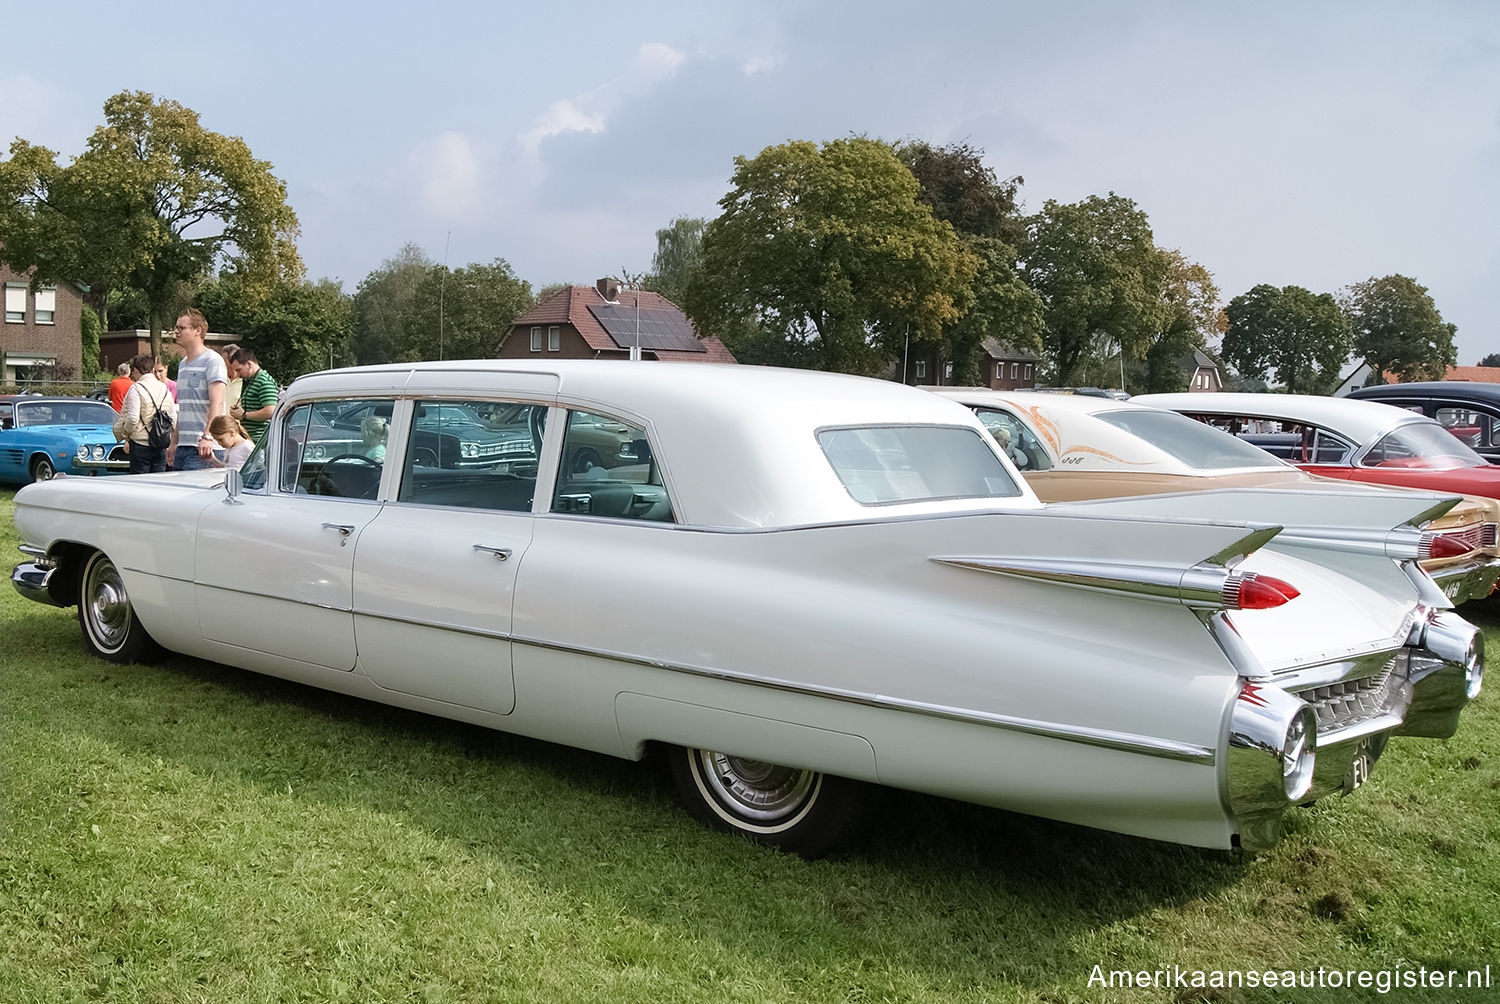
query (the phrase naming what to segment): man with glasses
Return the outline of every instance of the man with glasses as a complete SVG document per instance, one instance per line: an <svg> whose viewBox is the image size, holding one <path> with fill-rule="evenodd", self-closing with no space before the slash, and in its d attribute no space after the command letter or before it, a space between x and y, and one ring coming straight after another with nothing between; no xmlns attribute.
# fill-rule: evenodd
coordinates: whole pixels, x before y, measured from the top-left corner
<svg viewBox="0 0 1500 1004"><path fill-rule="evenodd" d="M225 393L228 379L226 365L219 353L210 350L204 345L208 326L203 314L195 308L187 308L177 320L174 330L177 346L185 352L177 373L178 419L174 433L171 465L180 470L206 469L214 466L213 461L218 445L207 430L214 417L226 414Z"/></svg>

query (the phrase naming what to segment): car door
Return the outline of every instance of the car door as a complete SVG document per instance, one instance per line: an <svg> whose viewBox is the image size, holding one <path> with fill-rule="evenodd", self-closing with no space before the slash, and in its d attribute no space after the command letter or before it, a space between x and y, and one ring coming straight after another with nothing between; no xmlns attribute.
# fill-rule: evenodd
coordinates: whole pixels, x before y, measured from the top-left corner
<svg viewBox="0 0 1500 1004"><path fill-rule="evenodd" d="M389 690L501 715L512 712L515 702L511 657L512 607L517 571L531 542L540 451L548 406L540 403L510 403L503 411L507 424L491 430L478 416L497 413L490 401L417 399L412 402L412 417L394 497L362 532L355 558L355 630L360 669L378 685ZM526 449L499 449L518 428L527 434Z"/></svg>
<svg viewBox="0 0 1500 1004"><path fill-rule="evenodd" d="M296 406L271 433L280 437L262 488L205 507L195 531L195 591L202 635L207 639L300 662L337 670L352 670L356 661L353 607L354 562L361 536L380 511L383 466L357 454L357 443L329 420L354 402L330 399Z"/></svg>

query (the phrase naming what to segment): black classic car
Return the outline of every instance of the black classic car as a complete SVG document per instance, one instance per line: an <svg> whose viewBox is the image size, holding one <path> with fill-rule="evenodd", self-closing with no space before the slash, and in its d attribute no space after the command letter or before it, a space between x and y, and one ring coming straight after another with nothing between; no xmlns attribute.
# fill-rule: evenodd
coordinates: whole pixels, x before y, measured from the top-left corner
<svg viewBox="0 0 1500 1004"><path fill-rule="evenodd" d="M1491 463L1500 463L1500 385L1467 381L1433 381L1371 386L1351 392L1350 397L1375 401L1407 409L1431 417Z"/></svg>

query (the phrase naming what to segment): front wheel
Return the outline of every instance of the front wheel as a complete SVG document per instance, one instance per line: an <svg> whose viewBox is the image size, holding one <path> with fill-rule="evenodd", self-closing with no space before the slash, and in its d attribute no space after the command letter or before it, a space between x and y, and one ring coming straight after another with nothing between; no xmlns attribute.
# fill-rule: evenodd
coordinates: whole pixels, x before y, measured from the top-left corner
<svg viewBox="0 0 1500 1004"><path fill-rule="evenodd" d="M690 813L702 823L723 831L741 834L758 843L774 846L811 858L822 855L857 829L860 817L862 785L856 781L801 768L792 768L704 749L673 747L670 756L673 777Z"/></svg>
<svg viewBox="0 0 1500 1004"><path fill-rule="evenodd" d="M51 481L55 476L55 468L49 456L41 455L32 462L30 471L33 482Z"/></svg>
<svg viewBox="0 0 1500 1004"><path fill-rule="evenodd" d="M151 660L161 654L161 649L145 630L131 605L122 577L110 558L102 552L93 552L86 562L79 579L78 617L86 645L95 656L111 662L126 663Z"/></svg>

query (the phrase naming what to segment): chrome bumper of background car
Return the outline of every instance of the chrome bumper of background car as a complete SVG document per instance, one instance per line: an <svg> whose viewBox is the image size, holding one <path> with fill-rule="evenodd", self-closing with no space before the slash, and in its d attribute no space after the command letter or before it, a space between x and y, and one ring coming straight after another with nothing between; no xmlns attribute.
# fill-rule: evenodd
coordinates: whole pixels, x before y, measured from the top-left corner
<svg viewBox="0 0 1500 1004"><path fill-rule="evenodd" d="M1481 599L1488 596L1500 580L1500 558L1481 556L1464 561L1452 566L1433 570L1429 573L1448 598L1456 604L1475 599Z"/></svg>
<svg viewBox="0 0 1500 1004"><path fill-rule="evenodd" d="M73 473L88 476L106 472L118 472L129 471L129 457L118 458L112 453L111 458L103 460L86 460L74 456L71 466Z"/></svg>
<svg viewBox="0 0 1500 1004"><path fill-rule="evenodd" d="M1282 688L1309 682L1307 670L1281 680L1245 680L1231 713L1226 758L1226 800L1238 826L1240 845L1249 850L1264 849L1278 840L1283 812L1292 804L1309 802L1336 791L1348 792L1362 784L1392 735L1446 738L1456 731L1460 711L1481 691L1484 663L1483 633L1450 610L1426 610L1412 629L1410 643L1395 653L1320 668L1323 678L1294 691ZM1339 670L1330 680L1328 670Z"/></svg>

